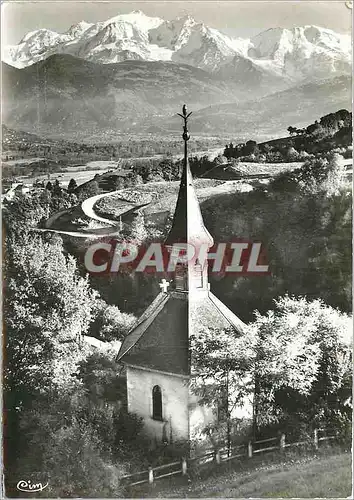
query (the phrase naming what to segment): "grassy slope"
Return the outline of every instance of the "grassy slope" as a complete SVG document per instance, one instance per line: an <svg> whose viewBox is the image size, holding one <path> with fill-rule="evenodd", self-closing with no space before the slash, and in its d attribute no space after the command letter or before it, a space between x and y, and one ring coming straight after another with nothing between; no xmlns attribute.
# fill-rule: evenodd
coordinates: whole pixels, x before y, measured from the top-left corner
<svg viewBox="0 0 354 500"><path fill-rule="evenodd" d="M191 484L159 491L156 496L172 497L207 498L213 497L254 498L324 498L347 498L351 493L351 458L350 453L341 453L327 456L324 452L321 457L307 457L287 460L285 463L281 463L257 467L251 470L237 471L233 470L222 473L218 472L210 474L207 478L192 481Z"/></svg>
<svg viewBox="0 0 354 500"><path fill-rule="evenodd" d="M251 473L247 478L237 477L237 474L231 475L230 479L221 485L208 489L208 483L203 486L202 496L217 496L234 497L238 496L251 497L296 497L300 498L327 497L345 497L351 494L351 463L349 455L338 455L330 457L292 465L284 465L279 469L275 467L262 473L256 472Z"/></svg>

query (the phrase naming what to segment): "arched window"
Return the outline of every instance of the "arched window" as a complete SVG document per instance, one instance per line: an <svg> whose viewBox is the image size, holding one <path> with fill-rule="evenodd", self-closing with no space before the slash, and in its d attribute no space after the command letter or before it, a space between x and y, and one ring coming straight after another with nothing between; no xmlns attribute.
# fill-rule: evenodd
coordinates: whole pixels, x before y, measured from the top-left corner
<svg viewBox="0 0 354 500"><path fill-rule="evenodd" d="M175 286L176 290L186 291L187 289L187 279L186 281L187 276L186 271L186 267L182 264L178 263L176 266L175 271Z"/></svg>
<svg viewBox="0 0 354 500"><path fill-rule="evenodd" d="M157 386L154 386L152 391L153 411L153 419L158 420L162 420L162 395L160 386L156 385Z"/></svg>

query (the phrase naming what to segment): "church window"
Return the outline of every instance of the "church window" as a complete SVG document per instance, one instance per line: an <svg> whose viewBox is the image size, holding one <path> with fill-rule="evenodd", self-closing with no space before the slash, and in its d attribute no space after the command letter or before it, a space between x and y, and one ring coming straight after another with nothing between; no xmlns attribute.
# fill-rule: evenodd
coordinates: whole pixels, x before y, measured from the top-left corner
<svg viewBox="0 0 354 500"><path fill-rule="evenodd" d="M152 392L153 412L153 419L156 420L162 420L162 394L160 386L156 385L155 387L154 385Z"/></svg>
<svg viewBox="0 0 354 500"><path fill-rule="evenodd" d="M183 291L187 289L186 278L186 271L185 267L181 264L177 264L176 266L175 273L175 284L176 290L183 290Z"/></svg>
<svg viewBox="0 0 354 500"><path fill-rule="evenodd" d="M195 263L194 270L194 272L196 280L196 285L198 288L202 288L203 286L203 268L198 258Z"/></svg>

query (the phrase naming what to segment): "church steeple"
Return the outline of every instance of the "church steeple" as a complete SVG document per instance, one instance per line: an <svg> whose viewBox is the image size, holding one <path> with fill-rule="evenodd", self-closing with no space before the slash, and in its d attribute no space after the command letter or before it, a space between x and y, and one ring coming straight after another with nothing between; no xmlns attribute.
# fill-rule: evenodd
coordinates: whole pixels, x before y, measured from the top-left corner
<svg viewBox="0 0 354 500"><path fill-rule="evenodd" d="M207 265L193 258L179 264L173 274L173 283L165 279L160 283L161 291L137 321L122 343L117 360L126 367L127 379L127 400L128 412L137 414L144 419L144 431L153 443L166 442L166 436L171 441L197 442L211 424L217 425L216 414L211 407L205 406L193 389L192 377L196 374L193 352L190 345L190 338L208 330L212 326L217 329L233 328L242 336L245 325L209 290ZM166 245L171 253L173 248L184 249L187 242L197 248L201 245L208 248L213 245L213 240L204 224L188 163L187 144L189 137L187 126L188 114L184 105L183 111L185 151L182 177L172 227L166 240Z"/></svg>
<svg viewBox="0 0 354 500"><path fill-rule="evenodd" d="M183 129L184 151L183 169L181 179L179 192L172 225L169 233L165 241L165 245L171 248L174 246L189 244L194 248L196 257L187 265L181 266L176 270L174 281L178 288L187 291L193 288L200 288L207 290L207 267L206 262L198 262L197 257L202 246L209 248L214 245L213 239L204 224L198 199L195 190L188 160L188 149L187 144L190 137L188 130L188 119L192 113L187 113L186 105L183 105L182 114L178 114L184 121ZM186 284L181 285L182 281Z"/></svg>

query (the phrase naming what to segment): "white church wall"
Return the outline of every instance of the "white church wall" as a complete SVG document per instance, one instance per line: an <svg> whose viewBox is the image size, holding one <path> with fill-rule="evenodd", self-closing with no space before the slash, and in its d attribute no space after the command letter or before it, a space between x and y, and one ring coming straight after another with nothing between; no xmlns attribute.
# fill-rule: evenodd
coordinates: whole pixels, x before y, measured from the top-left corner
<svg viewBox="0 0 354 500"><path fill-rule="evenodd" d="M172 441L188 440L189 436L188 393L187 379L181 377L135 367L127 366L127 385L128 411L136 414L144 418L144 427L146 435L160 444L165 436L169 443L172 435ZM152 419L153 412L152 391L155 385L160 386L162 393L162 421Z"/></svg>

